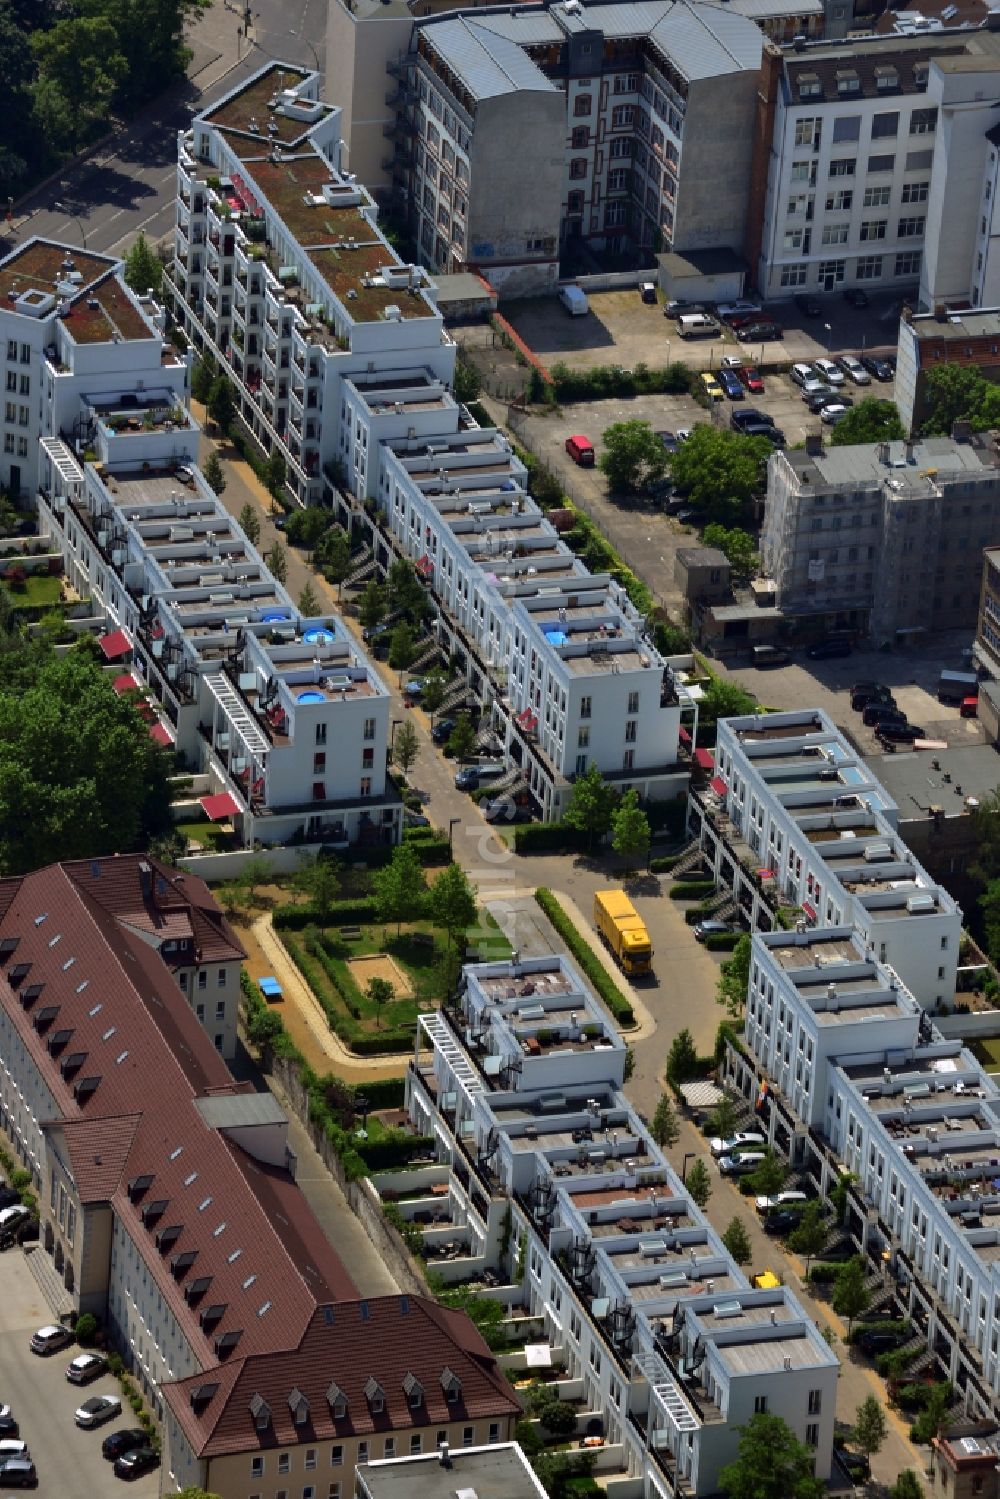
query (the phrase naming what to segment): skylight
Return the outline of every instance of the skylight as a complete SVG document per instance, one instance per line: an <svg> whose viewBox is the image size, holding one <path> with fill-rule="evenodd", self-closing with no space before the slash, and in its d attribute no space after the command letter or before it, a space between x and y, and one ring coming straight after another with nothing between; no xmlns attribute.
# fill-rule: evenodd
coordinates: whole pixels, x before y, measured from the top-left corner
<svg viewBox="0 0 1000 1499"><path fill-rule="evenodd" d="M88 987L89 979L84 979L76 988L76 993L80 994Z"/></svg>
<svg viewBox="0 0 1000 1499"><path fill-rule="evenodd" d="M43 913L34 918L34 924L37 928L48 919L48 913Z"/></svg>
<svg viewBox="0 0 1000 1499"><path fill-rule="evenodd" d="M89 1015L92 1019L103 1007L102 1002L97 1002L88 1012Z"/></svg>
<svg viewBox="0 0 1000 1499"><path fill-rule="evenodd" d="M257 1278L256 1272L246 1278L243 1283L243 1289L248 1290L253 1285Z"/></svg>
<svg viewBox="0 0 1000 1499"><path fill-rule="evenodd" d="M213 1237L219 1237L225 1230L227 1225L225 1221L222 1221L213 1231Z"/></svg>
<svg viewBox="0 0 1000 1499"><path fill-rule="evenodd" d="M228 1263L232 1264L240 1257L243 1252L241 1248L237 1248L228 1255L227 1259Z"/></svg>
<svg viewBox="0 0 1000 1499"><path fill-rule="evenodd" d="M49 948L53 948L61 939L61 934L57 934L51 939L50 939L48 944Z"/></svg>
<svg viewBox="0 0 1000 1499"><path fill-rule="evenodd" d="M75 957L71 956L62 964L63 971L66 971L74 965L76 961Z"/></svg>
<svg viewBox="0 0 1000 1499"><path fill-rule="evenodd" d="M271 1307L272 1303L269 1299L259 1307L257 1313L258 1317L263 1317Z"/></svg>
<svg viewBox="0 0 1000 1499"><path fill-rule="evenodd" d="M178 1146L170 1153L169 1158L171 1160L177 1159L182 1152L184 1148L183 1146Z"/></svg>
<svg viewBox="0 0 1000 1499"><path fill-rule="evenodd" d="M197 1178L198 1172L196 1171L192 1171L184 1180L184 1184L186 1187L192 1185Z"/></svg>
<svg viewBox="0 0 1000 1499"><path fill-rule="evenodd" d="M129 1053L127 1049L119 1054L116 1058L116 1064L119 1065L128 1057Z"/></svg>
<svg viewBox="0 0 1000 1499"><path fill-rule="evenodd" d="M116 1033L116 1026L111 1026L102 1034L102 1040L107 1041Z"/></svg>
<svg viewBox="0 0 1000 1499"><path fill-rule="evenodd" d="M203 1199L203 1200L198 1206L198 1211L201 1212L205 1210L212 1202L212 1197L209 1195Z"/></svg>

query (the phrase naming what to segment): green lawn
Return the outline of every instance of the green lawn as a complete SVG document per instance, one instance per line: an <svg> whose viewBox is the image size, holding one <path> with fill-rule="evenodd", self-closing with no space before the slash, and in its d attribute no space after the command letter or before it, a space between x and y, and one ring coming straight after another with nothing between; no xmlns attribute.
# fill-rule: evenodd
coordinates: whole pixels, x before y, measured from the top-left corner
<svg viewBox="0 0 1000 1499"><path fill-rule="evenodd" d="M969 1044L973 1053L982 1064L989 1070L1000 1070L1000 1037L994 1037L975 1040Z"/></svg>
<svg viewBox="0 0 1000 1499"><path fill-rule="evenodd" d="M23 587L13 589L12 594L16 608L50 607L58 604L60 597L61 577L44 574L32 574L27 577Z"/></svg>
<svg viewBox="0 0 1000 1499"><path fill-rule="evenodd" d="M205 820L195 821L175 824L176 830L181 837L195 842L210 852L218 852L230 850L234 847L234 835L230 829Z"/></svg>

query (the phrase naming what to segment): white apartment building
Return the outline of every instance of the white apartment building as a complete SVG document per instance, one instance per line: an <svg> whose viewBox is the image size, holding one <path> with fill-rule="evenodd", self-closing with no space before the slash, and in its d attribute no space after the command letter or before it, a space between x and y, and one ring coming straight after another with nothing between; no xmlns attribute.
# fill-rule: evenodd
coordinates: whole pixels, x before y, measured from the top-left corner
<svg viewBox="0 0 1000 1499"><path fill-rule="evenodd" d="M921 300L932 302L946 293L969 297L988 148L986 132L997 120L995 81L1000 54L994 32L970 28L907 36L872 36L840 43L811 42L785 54L775 107L757 286L766 298L788 297L800 290L833 292L845 287L920 289Z"/></svg>
<svg viewBox="0 0 1000 1499"><path fill-rule="evenodd" d="M749 197L753 115L763 33L738 7L665 0L640 7L569 0L559 4L483 8L457 15L430 16L416 22L409 52L390 65L400 80L395 96L393 180L427 264L442 272L473 268L510 296L555 288L560 254L582 240L595 248L620 249L628 244L684 250L723 248L742 251ZM800 24L822 24L818 9Z"/></svg>
<svg viewBox="0 0 1000 1499"><path fill-rule="evenodd" d="M924 1009L953 1003L962 924L962 911L944 888L934 882L898 837L898 807L855 751L820 709L720 720L713 778L708 791L691 794L691 822L720 883L733 891L733 899L755 930L773 927L779 907L808 929L849 927L857 932L869 956L894 970Z"/></svg>
<svg viewBox="0 0 1000 1499"><path fill-rule="evenodd" d="M163 337L163 313L150 298L137 298L120 277L121 260L33 237L0 260L0 377L3 381L2 440L0 483L13 492L32 497L39 479L39 442L48 436L88 446L87 404L108 394L145 388L163 411L187 408L189 364Z"/></svg>
<svg viewBox="0 0 1000 1499"><path fill-rule="evenodd" d="M620 1091L625 1050L610 1021L565 957L467 966L459 1016L443 1011L421 1016L418 1052L407 1078L408 1111L416 1126L435 1139L438 1161L447 1166L452 1225L424 1233L460 1236L464 1252L440 1266L452 1278L525 1260L524 1301L540 1322L554 1362L564 1364L565 1390L603 1418L606 1438L647 1499L716 1493L720 1468L737 1454L738 1428L758 1410L779 1414L816 1453L816 1474L829 1473L838 1367L836 1358L788 1288L752 1289Z"/></svg>
<svg viewBox="0 0 1000 1499"><path fill-rule="evenodd" d="M994 443L967 430L958 437L927 438L915 441L824 448L815 438L802 450L779 453L770 458L761 545L762 566L775 585L776 603L787 618L816 621L830 628L849 628L880 646L904 642L929 630L974 626L984 547L1000 540L1000 468ZM906 389L913 389L912 366L900 375ZM904 322L901 349L910 346Z"/></svg>
<svg viewBox="0 0 1000 1499"><path fill-rule="evenodd" d="M973 1412L994 1412L1000 1395L1000 1239L995 1217L1000 1159L1000 1092L959 1040L945 1040L892 970L871 957L858 934L844 928L754 936L745 1038L760 1074L741 1079L748 1091L767 1081L782 1111L809 1134L803 1143L827 1172L831 1161L856 1176L862 1240L871 1258L887 1263L896 1288L931 1348L943 1349L950 1376Z"/></svg>
<svg viewBox="0 0 1000 1499"><path fill-rule="evenodd" d="M38 504L41 526L61 545L67 578L105 614L102 648L128 682L147 692L161 717L161 737L188 770L204 778L202 800L210 816L229 816L246 847L301 841L312 844L396 843L401 835L402 806L386 771L390 710L388 691L340 620L329 615L306 620L192 463L164 459L149 450L162 436L154 431L111 431L107 412L96 424L104 462L79 468L62 442L45 442ZM186 460L196 452L196 431L175 429L163 437L187 443Z"/></svg>

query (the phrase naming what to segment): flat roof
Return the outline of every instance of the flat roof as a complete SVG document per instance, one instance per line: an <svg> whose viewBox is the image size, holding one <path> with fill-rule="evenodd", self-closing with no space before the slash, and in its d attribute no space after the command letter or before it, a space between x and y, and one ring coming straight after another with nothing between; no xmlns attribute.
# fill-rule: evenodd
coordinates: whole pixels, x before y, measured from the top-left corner
<svg viewBox="0 0 1000 1499"><path fill-rule="evenodd" d="M544 1492L518 1448L510 1443L479 1450L450 1449L450 1466L444 1467L436 1454L415 1458L365 1464L358 1467L363 1491L373 1499L410 1499L418 1491L422 1499L456 1499L456 1494L475 1495L477 1499L543 1499Z"/></svg>
<svg viewBox="0 0 1000 1499"><path fill-rule="evenodd" d="M959 816L968 812L966 798L984 798L1000 787L1000 753L991 745L979 744L933 751L900 751L896 754L870 758L865 762L898 804L901 821L923 821L931 817L930 806L941 806L946 817Z"/></svg>
<svg viewBox="0 0 1000 1499"><path fill-rule="evenodd" d="M59 242L41 239L33 239L16 248L0 262L0 297L4 302L31 290L39 290L56 295L57 282L76 273L82 278L74 283L77 293L107 274L118 263L113 257L80 251Z"/></svg>
<svg viewBox="0 0 1000 1499"><path fill-rule="evenodd" d="M948 474L977 475L996 471L995 450L981 442L956 442L952 437L930 437L910 443L894 442L888 444L888 463L880 459L881 444L873 443L824 448L821 454L810 454L803 450L787 450L772 457L774 463L787 462L804 489L843 486L867 485L875 488L890 481L900 484L910 494L916 489L933 495L938 487L933 481L944 471Z"/></svg>
<svg viewBox="0 0 1000 1499"><path fill-rule="evenodd" d="M316 122L289 118L278 110L268 108L269 102L284 89L293 88L309 76L311 70L284 63L276 63L201 117L217 128L257 135L250 127L253 120L263 135L262 150L271 137L268 127L272 122L277 127L274 138L287 145L304 137ZM322 113L329 114L332 108L324 104Z"/></svg>

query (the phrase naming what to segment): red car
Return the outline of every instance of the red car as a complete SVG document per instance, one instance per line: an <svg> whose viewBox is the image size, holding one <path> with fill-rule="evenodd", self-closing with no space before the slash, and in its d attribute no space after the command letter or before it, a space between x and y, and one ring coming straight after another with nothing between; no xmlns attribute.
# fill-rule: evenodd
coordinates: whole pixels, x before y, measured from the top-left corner
<svg viewBox="0 0 1000 1499"><path fill-rule="evenodd" d="M759 371L751 367L744 367L739 372L747 389L751 394L760 395L764 394L765 388L763 379Z"/></svg>

